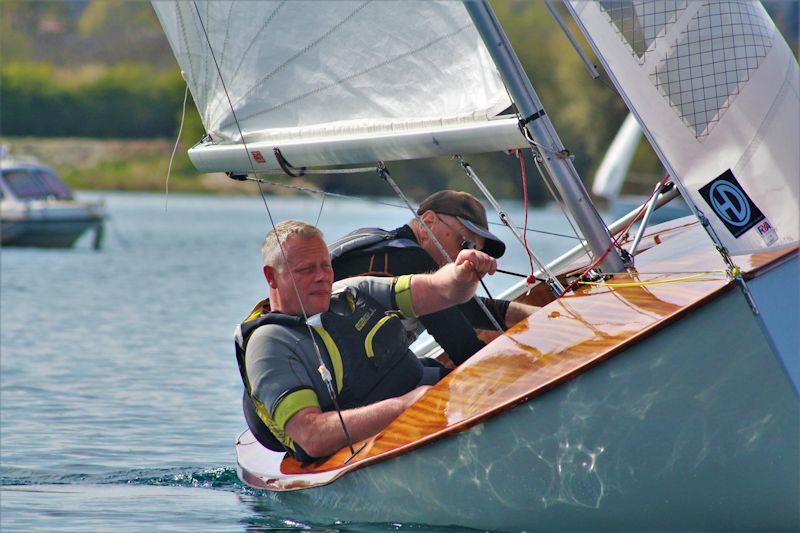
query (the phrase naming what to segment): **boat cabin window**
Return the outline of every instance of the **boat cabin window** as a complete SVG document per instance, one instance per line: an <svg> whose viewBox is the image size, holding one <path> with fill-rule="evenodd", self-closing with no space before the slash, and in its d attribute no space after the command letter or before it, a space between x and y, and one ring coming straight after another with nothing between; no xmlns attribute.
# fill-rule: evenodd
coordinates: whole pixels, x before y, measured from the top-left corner
<svg viewBox="0 0 800 533"><path fill-rule="evenodd" d="M72 194L69 189L54 172L44 169L38 169L33 172L39 179L43 181L50 195L58 199L68 200L72 199Z"/></svg>
<svg viewBox="0 0 800 533"><path fill-rule="evenodd" d="M20 199L44 199L48 198L71 199L72 195L67 187L55 174L49 171L37 169L31 172L27 170L12 170L3 172L3 177L9 187L16 197Z"/></svg>

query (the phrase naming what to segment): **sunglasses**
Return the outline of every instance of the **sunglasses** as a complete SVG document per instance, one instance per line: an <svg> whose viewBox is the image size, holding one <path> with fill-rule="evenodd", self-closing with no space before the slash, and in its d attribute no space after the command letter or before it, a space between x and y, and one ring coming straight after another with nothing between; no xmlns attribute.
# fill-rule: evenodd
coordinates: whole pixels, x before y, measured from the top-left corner
<svg viewBox="0 0 800 533"><path fill-rule="evenodd" d="M445 220L437 214L437 218L454 233L459 236L461 240L460 245L461 250L473 249L477 249L477 246L475 242L471 240L466 238L458 231Z"/></svg>

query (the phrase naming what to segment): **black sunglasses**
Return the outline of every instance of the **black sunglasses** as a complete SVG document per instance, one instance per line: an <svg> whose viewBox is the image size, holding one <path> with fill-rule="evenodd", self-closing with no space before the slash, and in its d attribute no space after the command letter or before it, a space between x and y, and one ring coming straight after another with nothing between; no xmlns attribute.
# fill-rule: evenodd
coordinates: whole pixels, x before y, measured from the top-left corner
<svg viewBox="0 0 800 533"><path fill-rule="evenodd" d="M442 217L437 214L437 218L443 223L454 233L459 236L461 240L460 245L461 250L473 249L477 249L477 246L475 242L471 240L466 238L458 231L449 224Z"/></svg>

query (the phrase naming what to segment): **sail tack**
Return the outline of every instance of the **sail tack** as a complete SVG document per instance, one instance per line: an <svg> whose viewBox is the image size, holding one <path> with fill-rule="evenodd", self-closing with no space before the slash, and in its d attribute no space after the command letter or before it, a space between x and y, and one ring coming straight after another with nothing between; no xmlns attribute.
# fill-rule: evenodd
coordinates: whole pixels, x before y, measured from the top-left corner
<svg viewBox="0 0 800 533"><path fill-rule="evenodd" d="M251 2L210 0L201 2L161 1L152 2L213 142L209 146L194 148L194 160L207 170L241 170L277 168L271 148L280 148L286 158L295 166L370 162L379 160L431 156L462 151L482 151L522 146L524 142L513 119L496 117L511 104L497 72L461 2L399 1L267 1ZM246 155L241 141L261 156Z"/></svg>
<svg viewBox="0 0 800 533"><path fill-rule="evenodd" d="M800 97L798 65L790 49L760 3L747 0L638 0L630 1L604 0L591 2L571 1L569 7L662 161L680 187L683 195L707 218L720 241L733 255L798 244L800 229L798 214L800 179Z"/></svg>

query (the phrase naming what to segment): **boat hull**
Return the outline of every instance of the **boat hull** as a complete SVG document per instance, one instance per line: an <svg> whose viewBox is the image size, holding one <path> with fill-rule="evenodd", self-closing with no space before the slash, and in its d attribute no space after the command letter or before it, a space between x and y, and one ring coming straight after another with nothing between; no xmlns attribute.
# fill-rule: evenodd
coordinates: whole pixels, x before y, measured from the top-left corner
<svg viewBox="0 0 800 533"><path fill-rule="evenodd" d="M798 396L780 359L741 291L737 287L687 314L670 327L634 345L569 382L466 431L398 457L355 471L331 484L307 490L274 493L270 496L308 518L457 525L491 529L799 529L800 521L798 506L800 460ZM247 476L248 465L239 461L240 474Z"/></svg>
<svg viewBox="0 0 800 533"><path fill-rule="evenodd" d="M88 230L94 228L97 232L103 223L102 218L94 217L88 217L66 220L0 220L0 242L5 246L38 247L64 248L73 246L78 239Z"/></svg>

